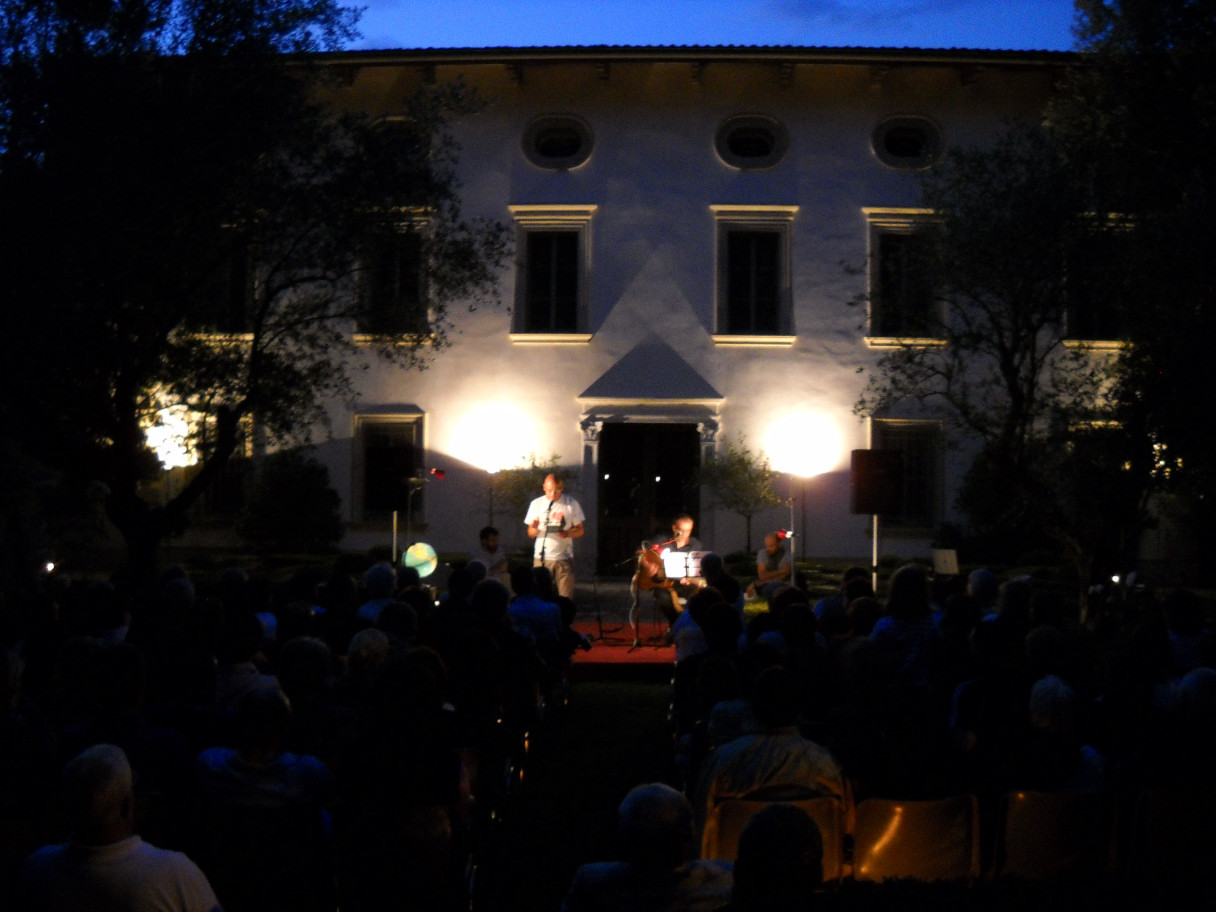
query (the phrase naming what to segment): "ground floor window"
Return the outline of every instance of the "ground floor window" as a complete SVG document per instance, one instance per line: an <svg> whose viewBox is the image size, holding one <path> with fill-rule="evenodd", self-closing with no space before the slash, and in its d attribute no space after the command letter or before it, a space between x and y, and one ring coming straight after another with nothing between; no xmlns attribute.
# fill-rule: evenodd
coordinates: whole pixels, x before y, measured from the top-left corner
<svg viewBox="0 0 1216 912"><path fill-rule="evenodd" d="M403 514L409 511L416 518L423 515L423 494L418 480L422 471L423 433L423 415L404 415L400 416L359 416L356 423L355 486L356 513L363 521L374 521L388 517L394 511Z"/></svg>
<svg viewBox="0 0 1216 912"><path fill-rule="evenodd" d="M940 423L935 421L911 420L875 419L872 424L872 449L899 451L903 457L902 488L902 509L897 513L883 515L885 528L932 531L940 523L942 510L943 437Z"/></svg>

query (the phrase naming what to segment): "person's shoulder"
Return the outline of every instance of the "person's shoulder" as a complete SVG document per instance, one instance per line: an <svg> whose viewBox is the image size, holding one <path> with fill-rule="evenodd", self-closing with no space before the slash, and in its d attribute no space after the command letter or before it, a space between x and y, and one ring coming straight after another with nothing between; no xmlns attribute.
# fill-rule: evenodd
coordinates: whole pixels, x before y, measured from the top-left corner
<svg viewBox="0 0 1216 912"><path fill-rule="evenodd" d="M576 870L571 881L566 902L562 908L583 908L578 898L596 896L603 898L604 893L611 893L636 880L637 874L633 866L624 861L603 861L582 864Z"/></svg>
<svg viewBox="0 0 1216 912"><path fill-rule="evenodd" d="M882 615L875 623L871 631L871 637L879 633L884 633L896 627L898 623L889 615Z"/></svg>
<svg viewBox="0 0 1216 912"><path fill-rule="evenodd" d="M316 777L327 779L332 775L328 766L316 756L309 754L298 754L289 752L280 755L279 762L284 770L296 775Z"/></svg>
<svg viewBox="0 0 1216 912"><path fill-rule="evenodd" d="M732 763L738 756L747 752L760 740L762 734L754 732L747 732L719 745L711 752L710 756L714 761L716 766L720 767ZM728 714L725 718L738 719L740 715L734 714ZM725 721L721 717L718 721Z"/></svg>
<svg viewBox="0 0 1216 912"><path fill-rule="evenodd" d="M207 769L216 770L227 767L232 761L236 754L235 749L223 746L213 746L203 750L196 756L196 764Z"/></svg>
<svg viewBox="0 0 1216 912"><path fill-rule="evenodd" d="M28 874L45 870L56 865L65 854L68 848L67 844L48 844L37 849L23 859L22 865L23 873Z"/></svg>
<svg viewBox="0 0 1216 912"><path fill-rule="evenodd" d="M710 884L725 885L728 890L733 881L732 864L726 861L711 859L694 859L682 865L679 871L685 883L689 885L705 886Z"/></svg>

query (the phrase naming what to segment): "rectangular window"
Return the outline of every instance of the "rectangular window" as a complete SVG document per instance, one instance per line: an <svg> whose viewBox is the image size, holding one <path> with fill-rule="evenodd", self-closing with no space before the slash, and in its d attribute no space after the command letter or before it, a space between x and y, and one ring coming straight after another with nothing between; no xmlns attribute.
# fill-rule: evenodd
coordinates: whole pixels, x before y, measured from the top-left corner
<svg viewBox="0 0 1216 912"><path fill-rule="evenodd" d="M534 231L528 233L525 266L526 300L523 331L537 333L557 333L574 332L578 329L579 237L575 231Z"/></svg>
<svg viewBox="0 0 1216 912"><path fill-rule="evenodd" d="M896 515L884 515L883 520L887 528L932 531L940 523L942 494L943 436L941 426L937 421L874 419L872 423L872 445L873 449L894 450L903 453L903 509Z"/></svg>
<svg viewBox="0 0 1216 912"><path fill-rule="evenodd" d="M559 205L555 206L510 206L516 222L517 272L513 332L522 336L516 341L562 341L581 340L589 323L590 257L590 221L597 207L584 205Z"/></svg>
<svg viewBox="0 0 1216 912"><path fill-rule="evenodd" d="M1129 261L1127 251L1131 234L1124 225L1095 226L1094 231L1073 244L1067 259L1066 288L1067 300L1066 337L1071 340L1100 341L1115 341L1127 338L1124 315L1126 305L1126 285L1122 277Z"/></svg>
<svg viewBox="0 0 1216 912"><path fill-rule="evenodd" d="M727 232L726 299L725 305L728 334L778 334L781 327L780 309L781 299L780 274L780 257L781 235L773 231L732 230Z"/></svg>
<svg viewBox="0 0 1216 912"><path fill-rule="evenodd" d="M423 470L422 447L422 417L418 415L383 417L359 417L357 421L356 438L358 448L356 464L358 470L356 479L357 511L365 521L381 519L396 511L404 515L408 510L416 517L421 516L423 500L421 477Z"/></svg>
<svg viewBox="0 0 1216 912"><path fill-rule="evenodd" d="M254 259L248 238L235 230L231 230L216 258L212 263L202 283L199 306L193 313L192 322L199 331L224 335L239 335L251 332L253 328L252 311L255 287Z"/></svg>
<svg viewBox="0 0 1216 912"><path fill-rule="evenodd" d="M750 206L711 206L718 225L718 267L717 333L726 337L766 337L789 336L793 331L790 267L790 226L798 207Z"/></svg>
<svg viewBox="0 0 1216 912"><path fill-rule="evenodd" d="M868 337L880 339L941 339L944 334L943 317L932 279L929 241L924 231L925 215L919 210L866 209L870 230L869 307Z"/></svg>
<svg viewBox="0 0 1216 912"><path fill-rule="evenodd" d="M871 322L871 336L909 338L934 338L941 335L941 327L934 311L934 299L932 285L928 274L925 238L914 233L883 232L877 239L877 283L872 301Z"/></svg>
<svg viewBox="0 0 1216 912"><path fill-rule="evenodd" d="M360 305L357 323L359 332L371 334L425 334L430 330L423 281L423 242L419 233L411 231L384 230L365 239L360 291Z"/></svg>

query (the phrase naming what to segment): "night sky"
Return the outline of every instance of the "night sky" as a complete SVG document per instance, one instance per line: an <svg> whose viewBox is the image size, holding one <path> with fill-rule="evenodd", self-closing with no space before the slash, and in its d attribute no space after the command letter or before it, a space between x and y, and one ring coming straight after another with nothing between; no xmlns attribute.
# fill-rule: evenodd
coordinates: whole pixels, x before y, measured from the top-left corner
<svg viewBox="0 0 1216 912"><path fill-rule="evenodd" d="M1073 48L1072 26L1074 15L1072 0L779 0L477 0L364 0L367 7L359 26L363 36L352 48L528 47L554 45L788 45L812 47L902 47L1064 51Z"/></svg>

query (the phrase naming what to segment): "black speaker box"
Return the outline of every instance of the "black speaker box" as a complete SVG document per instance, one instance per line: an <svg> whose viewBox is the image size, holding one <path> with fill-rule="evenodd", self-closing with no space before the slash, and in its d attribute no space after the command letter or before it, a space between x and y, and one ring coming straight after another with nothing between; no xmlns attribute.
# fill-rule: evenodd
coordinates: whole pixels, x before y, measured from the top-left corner
<svg viewBox="0 0 1216 912"><path fill-rule="evenodd" d="M851 491L851 512L855 514L900 514L903 510L904 466L903 454L900 450L884 449L852 450L850 485Z"/></svg>

